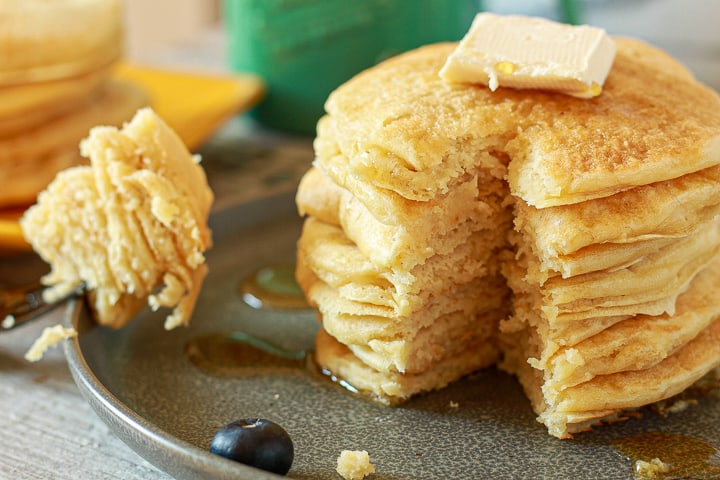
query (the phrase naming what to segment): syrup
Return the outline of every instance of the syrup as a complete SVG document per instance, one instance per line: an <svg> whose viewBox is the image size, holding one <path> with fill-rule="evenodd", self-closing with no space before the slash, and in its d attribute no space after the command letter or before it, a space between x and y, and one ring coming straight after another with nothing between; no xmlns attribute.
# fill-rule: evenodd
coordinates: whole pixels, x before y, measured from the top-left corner
<svg viewBox="0 0 720 480"><path fill-rule="evenodd" d="M254 308L259 309L265 308L274 309L296 310L309 308L303 293L295 279L293 265L273 265L261 268L245 279L240 286L240 293L245 303Z"/></svg>
<svg viewBox="0 0 720 480"><path fill-rule="evenodd" d="M306 368L306 361L307 353L303 351L293 351L285 349L265 340L247 334L243 332L226 332L222 333L213 333L196 337L189 342L186 347L186 353L189 359L202 370L212 375L233 377L246 375L248 371L260 368L278 368L291 369Z"/></svg>
<svg viewBox="0 0 720 480"><path fill-rule="evenodd" d="M306 368L308 353L303 350L295 351L286 349L266 340L241 331L230 331L206 334L194 338L186 345L186 354L191 361L206 373L223 376L242 376L252 369L265 368ZM242 281L239 291L245 303L256 309L309 309L303 293L295 279L294 266L285 264L267 266L259 269Z"/></svg>
<svg viewBox="0 0 720 480"><path fill-rule="evenodd" d="M649 432L633 436L622 438L613 442L612 446L618 453L632 462L635 479L642 480L651 478L664 480L679 479L690 479L703 480L720 479L720 450L708 443L696 438L683 435L659 432ZM650 462L657 457L666 467L665 469L649 471L637 468L637 461Z"/></svg>
<svg viewBox="0 0 720 480"><path fill-rule="evenodd" d="M263 339L238 331L231 332L212 333L196 337L188 342L185 352L190 361L207 374L215 376L240 377L270 369L272 370L285 369L299 370L311 376L324 379L344 392L373 403L388 406L389 402L357 388L328 370L319 368L311 350L294 351L283 348Z"/></svg>

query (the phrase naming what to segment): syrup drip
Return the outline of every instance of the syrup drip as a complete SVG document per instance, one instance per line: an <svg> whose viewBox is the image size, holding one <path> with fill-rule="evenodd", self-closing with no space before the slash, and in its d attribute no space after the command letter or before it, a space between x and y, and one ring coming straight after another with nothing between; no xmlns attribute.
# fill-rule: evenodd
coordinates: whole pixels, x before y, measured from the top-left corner
<svg viewBox="0 0 720 480"><path fill-rule="evenodd" d="M285 369L302 370L306 373L317 378L323 378L340 390L364 400L377 404L388 406L391 402L359 389L325 369L318 366L311 351L296 351L285 349L263 339L238 331L232 332L213 333L196 337L187 344L185 352L191 362L206 373L214 376L241 377L257 373L264 369Z"/></svg>
<svg viewBox="0 0 720 480"><path fill-rule="evenodd" d="M379 396L372 392L361 389L342 378L334 374L333 372L326 368L322 368L318 369L319 366L315 363L313 363L316 372L334 385L337 389L362 400L368 401L371 403L387 407L390 406L394 406L400 402L398 401L393 401L392 399Z"/></svg>
<svg viewBox="0 0 720 480"><path fill-rule="evenodd" d="M639 480L650 479L670 480L675 479L685 479L708 480L720 478L720 450L713 446L699 439L682 435L658 432L650 432L617 440L611 445L618 453L632 462L634 478ZM638 461L650 462L654 459L659 459L666 468L649 471L638 467Z"/></svg>
<svg viewBox="0 0 720 480"><path fill-rule="evenodd" d="M259 338L240 332L227 332L223 333L214 333L194 338L187 344L186 353L188 357L194 364L207 373L214 375L234 377L246 375L248 371L260 368L289 368L293 369L306 368L306 359L307 355L305 351L290 351Z"/></svg>
<svg viewBox="0 0 720 480"><path fill-rule="evenodd" d="M261 268L244 280L240 286L240 293L245 303L256 309L266 308L296 310L309 308L303 293L295 279L293 265L276 265Z"/></svg>

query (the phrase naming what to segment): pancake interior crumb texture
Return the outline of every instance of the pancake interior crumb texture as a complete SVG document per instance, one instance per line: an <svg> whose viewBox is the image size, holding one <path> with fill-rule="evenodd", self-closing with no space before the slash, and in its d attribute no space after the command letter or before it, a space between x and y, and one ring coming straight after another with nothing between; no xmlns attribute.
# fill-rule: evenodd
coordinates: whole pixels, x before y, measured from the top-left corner
<svg viewBox="0 0 720 480"><path fill-rule="evenodd" d="M207 222L213 196L198 157L191 155L177 135L149 107L138 111L133 119L121 128L96 126L81 144L81 154L90 160L90 165L77 166L63 170L39 196L37 203L27 210L20 222L24 235L35 251L51 266L51 271L42 280L47 286L46 295L52 296L54 291L85 285L95 319L102 325L118 328L124 325L147 303L154 310L164 307L172 309L165 321L165 328L170 329L188 322L207 271L204 253L211 245L211 234Z"/></svg>
<svg viewBox="0 0 720 480"><path fill-rule="evenodd" d="M370 461L369 455L367 451L359 451L343 450L338 458L336 471L346 480L361 480L375 472L375 467Z"/></svg>

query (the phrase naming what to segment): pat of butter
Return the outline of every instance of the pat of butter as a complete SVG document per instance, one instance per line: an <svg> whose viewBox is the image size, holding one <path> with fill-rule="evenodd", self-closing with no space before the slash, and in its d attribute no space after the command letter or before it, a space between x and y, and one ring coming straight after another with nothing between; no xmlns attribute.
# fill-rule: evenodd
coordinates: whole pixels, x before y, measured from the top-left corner
<svg viewBox="0 0 720 480"><path fill-rule="evenodd" d="M616 49L614 42L602 29L585 25L575 26L554 22L546 19L520 16L503 16L487 13L481 13L476 16L470 29L456 49L448 58L440 73L441 77L448 82L469 83L483 83L494 92L499 86L523 89L539 89L556 91L582 98L589 98L599 95L614 60Z"/></svg>

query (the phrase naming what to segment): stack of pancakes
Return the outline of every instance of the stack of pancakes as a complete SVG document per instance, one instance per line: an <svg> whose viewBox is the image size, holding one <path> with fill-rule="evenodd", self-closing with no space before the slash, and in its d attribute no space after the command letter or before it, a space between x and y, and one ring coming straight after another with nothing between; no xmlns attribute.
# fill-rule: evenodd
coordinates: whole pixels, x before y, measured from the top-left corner
<svg viewBox="0 0 720 480"><path fill-rule="evenodd" d="M299 186L297 201L300 213L308 216L299 242L297 277L311 303L319 310L323 328L317 339L317 360L323 368L357 388L393 402L434 389L495 361L519 378L540 419L554 436L565 437L603 418L674 395L720 364L720 262L720 99L668 55L640 41L617 38L618 54L600 97L579 99L552 92L504 89L491 92L483 86L446 83L437 75L455 44L432 45L395 57L355 77L330 95L315 144L316 161Z"/></svg>
<svg viewBox="0 0 720 480"><path fill-rule="evenodd" d="M367 189L364 193L383 198L377 202L365 203L350 191L337 185L320 169L313 169L303 178L298 193L298 203L302 212L309 214L299 244L297 277L309 300L322 313L323 327L316 352L322 366L338 377L349 379L352 385L390 403L396 403L422 391L441 387L458 378L495 362L498 357L496 342L497 320L507 314L507 289L500 273L499 253L505 243L504 232L511 224L510 215L502 206L504 187L500 178L472 176L454 191L428 201L405 200L395 192L382 189ZM375 207L381 202L388 202L386 224L377 219ZM318 196L327 202L317 202Z"/></svg>
<svg viewBox="0 0 720 480"><path fill-rule="evenodd" d="M76 147L91 127L100 124L119 125L130 118L137 109L147 103L144 94L132 86L110 80L110 71L122 51L121 0L92 0L78 1L6 0L0 3L0 108L0 181L4 186L0 191L0 207L30 204L57 172L82 160Z"/></svg>

